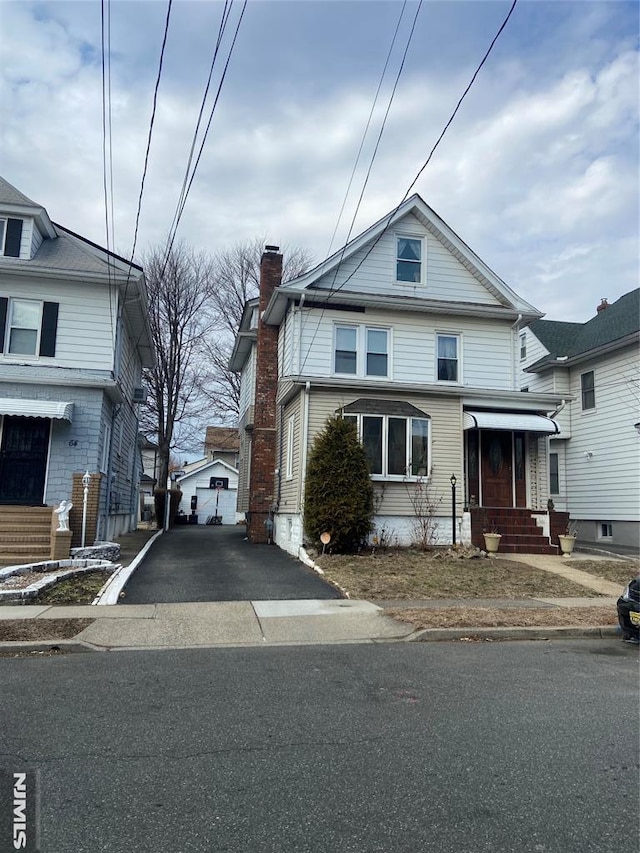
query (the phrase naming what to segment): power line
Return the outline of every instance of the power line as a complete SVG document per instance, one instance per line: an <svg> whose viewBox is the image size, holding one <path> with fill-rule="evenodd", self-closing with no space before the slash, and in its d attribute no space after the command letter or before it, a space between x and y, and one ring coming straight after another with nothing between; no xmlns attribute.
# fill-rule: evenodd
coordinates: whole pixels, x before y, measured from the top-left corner
<svg viewBox="0 0 640 853"><path fill-rule="evenodd" d="M411 28L392 90L378 135L361 190L350 225L345 244L342 248L340 258L336 267L330 289L332 293L334 285L351 236L377 154L382 137L395 95L405 64L409 48L412 41L418 19L422 6L422 0L418 4ZM320 316L317 320L316 329L300 369L302 372L323 318L326 305L326 302L322 307ZM404 9L404 5L398 23L398 28Z"/></svg>
<svg viewBox="0 0 640 853"><path fill-rule="evenodd" d="M429 163L449 127L452 123L464 100L493 49L498 39L505 28L519 0L513 0L510 9L458 101L454 110L432 148L428 156L397 206L387 215L385 225L353 270L337 288L331 287L321 307L323 313L332 296L343 288L358 271L385 233L395 215L404 202ZM309 352L317 334L323 314L321 314L308 351ZM345 245L334 276L334 284L338 273L346 247Z"/></svg>
<svg viewBox="0 0 640 853"><path fill-rule="evenodd" d="M185 199L187 184L196 144L198 132L199 132L206 102L210 87L214 69L219 50L226 27L233 5L233 0L225 0L222 12L221 20L207 80L191 144L183 182L172 222L169 231L170 235L177 226L176 221L181 205Z"/></svg>
<svg viewBox="0 0 640 853"><path fill-rule="evenodd" d="M202 155L209 131L225 79L247 5L248 0L244 0L231 45L229 50L204 133L192 172L185 190L182 194L177 206L173 229L169 236L165 257L165 264L173 247L178 227L184 211L189 193L195 177Z"/></svg>
<svg viewBox="0 0 640 853"><path fill-rule="evenodd" d="M162 73L164 55L167 39L171 12L173 0L168 0L167 11L165 22L157 75L154 90L152 110L149 129L139 196L136 215L133 244L131 254L131 262L134 259L137 242L140 215L145 181L147 172L153 128L155 119L159 86Z"/></svg>
<svg viewBox="0 0 640 853"><path fill-rule="evenodd" d="M400 25L407 5L407 0L404 0L387 55L370 111L357 154L341 207L329 245L326 256L330 256L332 248L351 188L372 120L382 86L395 44Z"/></svg>

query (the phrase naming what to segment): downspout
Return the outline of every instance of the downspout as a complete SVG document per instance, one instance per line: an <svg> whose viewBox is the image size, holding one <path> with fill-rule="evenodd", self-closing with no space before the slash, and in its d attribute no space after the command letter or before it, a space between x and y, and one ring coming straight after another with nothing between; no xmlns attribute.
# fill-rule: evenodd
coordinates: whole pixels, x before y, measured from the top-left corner
<svg viewBox="0 0 640 853"><path fill-rule="evenodd" d="M299 304L298 309L298 350L297 369L297 373L300 374L302 361L302 311L305 300L305 293L302 293Z"/></svg>
<svg viewBox="0 0 640 853"><path fill-rule="evenodd" d="M522 320L522 314L519 312L517 319L511 327L512 337L511 341L512 351L512 363L513 367L512 384L512 390L518 390L517 373L516 361L518 337L517 334L519 325Z"/></svg>
<svg viewBox="0 0 640 853"><path fill-rule="evenodd" d="M277 482L276 501L274 509L274 512L278 512L280 504L281 496L282 470L283 450L283 431L284 407L281 403L279 407L279 429L278 452L278 467L276 470Z"/></svg>
<svg viewBox="0 0 640 853"><path fill-rule="evenodd" d="M299 502L299 511L303 519L303 508L305 492L305 488L307 461L307 454L308 432L309 408L310 384L308 380L305 385L304 394L301 445L301 468L300 479Z"/></svg>
<svg viewBox="0 0 640 853"><path fill-rule="evenodd" d="M120 403L114 406L111 419L108 456L107 473L107 483L105 499L105 521L103 535L106 541L109 539L109 528L110 504L112 488L112 463L114 435L114 425L121 408Z"/></svg>

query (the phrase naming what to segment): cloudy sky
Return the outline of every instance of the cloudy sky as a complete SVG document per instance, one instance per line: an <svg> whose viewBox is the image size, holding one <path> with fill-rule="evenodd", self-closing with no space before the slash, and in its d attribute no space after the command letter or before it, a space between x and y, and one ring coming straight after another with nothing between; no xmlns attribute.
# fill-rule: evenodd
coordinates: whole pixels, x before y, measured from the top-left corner
<svg viewBox="0 0 640 853"><path fill-rule="evenodd" d="M587 320L602 297L614 300L638 284L638 4L621 2L520 2L453 124L415 189L508 284L553 319ZM324 2L249 0L178 236L197 247L214 251L258 234L277 244L307 247L318 262L346 238L418 4L407 3L371 127L336 236L331 241L403 2ZM101 30L101 2L2 2L0 8L1 171L4 177L46 208L53 219L97 242L106 244L103 186ZM428 2L424 0L362 203L353 236L396 206L418 172L508 10L510 2ZM164 239L173 219L223 10L221 2L174 0L140 222L139 250ZM114 0L110 3L113 188L116 251L130 253L167 3ZM242 6L234 1L220 54L224 61ZM214 91L222 70L214 70Z"/></svg>

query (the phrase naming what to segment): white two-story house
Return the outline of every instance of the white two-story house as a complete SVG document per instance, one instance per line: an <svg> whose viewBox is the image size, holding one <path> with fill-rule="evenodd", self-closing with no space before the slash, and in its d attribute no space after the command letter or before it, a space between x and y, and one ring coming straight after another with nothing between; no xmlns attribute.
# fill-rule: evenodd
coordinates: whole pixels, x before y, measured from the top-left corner
<svg viewBox="0 0 640 853"><path fill-rule="evenodd" d="M19 508L42 508L45 514L65 499L75 503L70 519L76 545L80 535L83 496L82 475L90 473L86 542L109 537L135 526L138 512L138 488L141 469L137 441L142 368L153 363L147 315L146 291L142 269L52 222L43 206L28 198L6 181L0 178L0 516L6 517L0 528L0 559L34 556L35 543L26 542L23 535L11 536L9 518L19 519ZM24 533L25 523L16 525Z"/></svg>
<svg viewBox="0 0 640 853"><path fill-rule="evenodd" d="M435 542L474 540L481 544L483 527L496 527L503 533L502 550L552 551L546 515L548 496L548 437L560 429L551 416L562 401L555 391L521 393L519 379L519 330L543 315L506 285L417 194L315 269L286 284L278 283L282 257L274 246L265 248L260 298L247 303L230 365L241 373L239 509L248 513L250 539L261 542L268 525L279 545L294 554L304 540L304 500L307 457L314 438L331 415L352 419L366 450L375 493L376 528L394 541L410 544L416 529L416 492L428 490ZM452 504L452 475L456 486L455 520Z"/></svg>
<svg viewBox="0 0 640 853"><path fill-rule="evenodd" d="M521 387L532 393L558 393L566 399L565 405L557 417L561 433L550 438L549 491L556 508L569 512L582 542L596 543L605 548L609 544L637 547L640 542L640 316L640 289L634 289L610 305L605 299L597 308L596 315L584 324L538 319L520 333Z"/></svg>

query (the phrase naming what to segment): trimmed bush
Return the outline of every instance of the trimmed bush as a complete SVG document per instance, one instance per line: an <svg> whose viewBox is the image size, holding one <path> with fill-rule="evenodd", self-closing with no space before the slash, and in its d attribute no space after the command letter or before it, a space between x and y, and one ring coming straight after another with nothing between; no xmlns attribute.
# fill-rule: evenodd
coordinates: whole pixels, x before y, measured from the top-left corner
<svg viewBox="0 0 640 853"><path fill-rule="evenodd" d="M159 528L164 526L167 489L159 488L154 489L154 501L157 524ZM182 495L181 489L170 489L170 502L169 527L173 526Z"/></svg>
<svg viewBox="0 0 640 853"><path fill-rule="evenodd" d="M337 553L347 553L355 551L363 544L372 529L373 506L373 490L364 449L358 439L356 428L353 423L335 417L328 420L323 430L315 437L308 461L305 489L304 520L306 533L317 547L321 547L320 537L323 532L329 532L331 536L330 551Z"/></svg>

